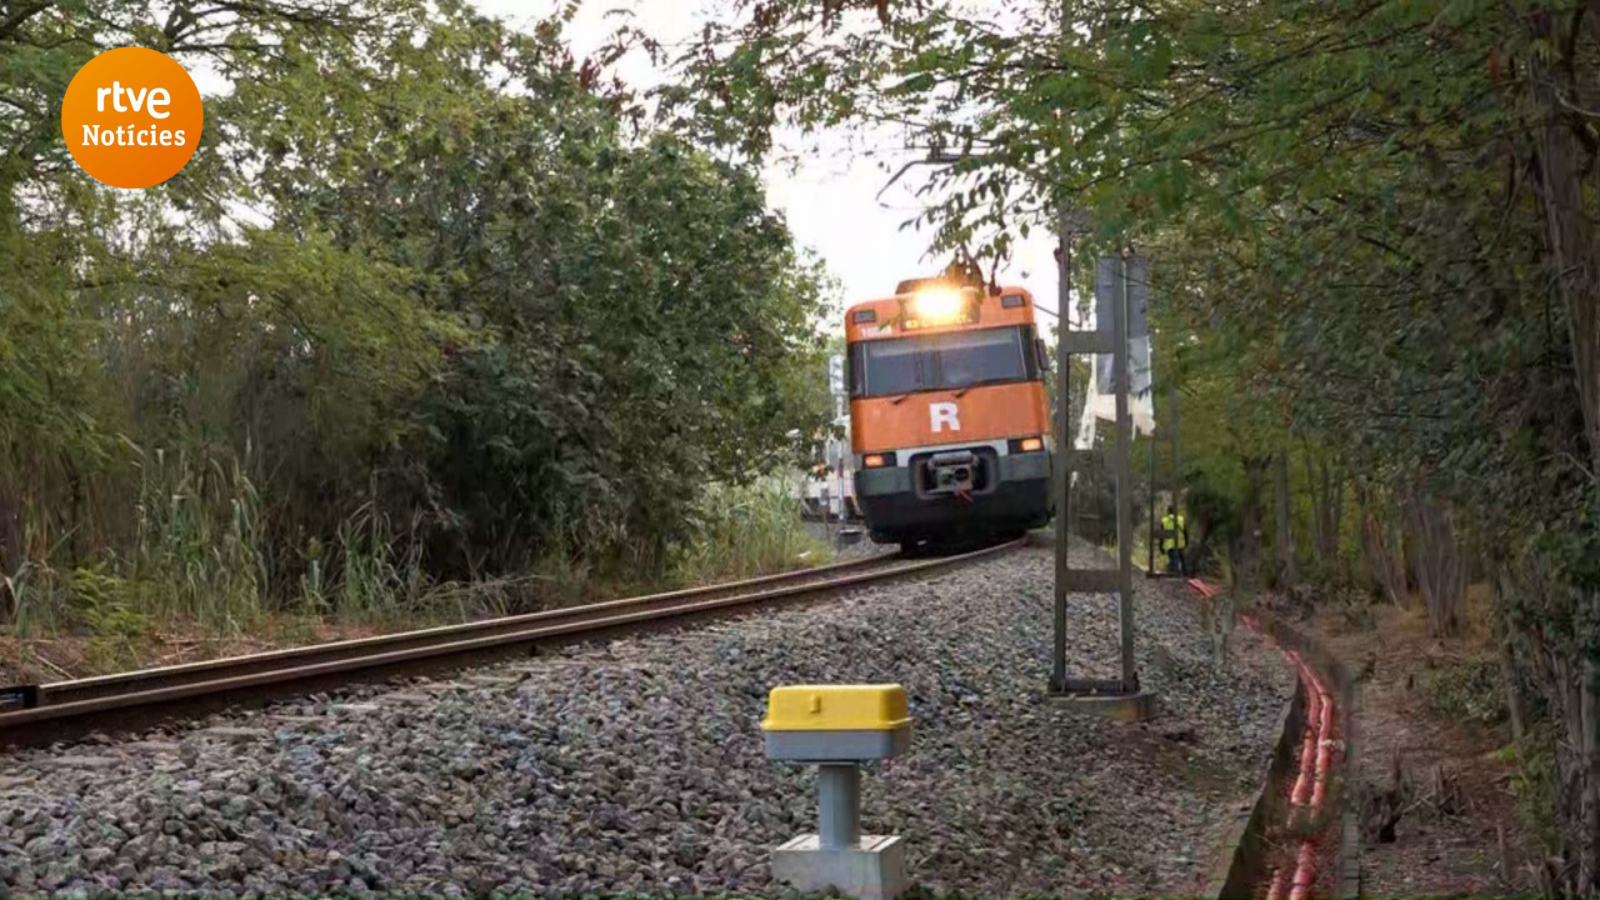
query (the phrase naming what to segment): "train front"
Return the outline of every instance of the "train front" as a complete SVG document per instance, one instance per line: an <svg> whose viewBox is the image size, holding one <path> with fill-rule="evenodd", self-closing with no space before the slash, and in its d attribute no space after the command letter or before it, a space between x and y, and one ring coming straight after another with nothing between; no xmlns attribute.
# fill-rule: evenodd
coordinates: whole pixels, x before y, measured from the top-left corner
<svg viewBox="0 0 1600 900"><path fill-rule="evenodd" d="M1037 332L1032 295L1017 287L994 292L941 279L902 283L896 297L859 304L846 311L847 362L857 501L875 543L941 543L980 537L1018 534L1048 524L1053 511L1051 484L1053 443L1045 384L1049 361Z"/></svg>

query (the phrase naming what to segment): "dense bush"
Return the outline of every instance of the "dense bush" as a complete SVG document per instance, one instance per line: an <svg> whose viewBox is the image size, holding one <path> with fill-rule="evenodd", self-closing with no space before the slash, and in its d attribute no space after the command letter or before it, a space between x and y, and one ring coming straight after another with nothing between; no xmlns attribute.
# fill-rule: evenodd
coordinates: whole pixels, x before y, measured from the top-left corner
<svg viewBox="0 0 1600 900"><path fill-rule="evenodd" d="M824 291L815 266L801 259L750 170L718 161L680 140L634 129L627 97L565 52L556 20L519 35L457 3L304 1L183 7L192 15L155 18L145 3L109 0L93 4L36 4L0 19L0 409L0 622L56 616L124 631L128 615L193 616L233 629L272 606L368 614L425 607L441 580L498 576L555 565L594 571L660 571L670 546L697 541L693 515L710 483L742 484L789 458L788 432L818 424L811 381L820 377L815 321ZM100 47L142 42L228 78L233 89L208 101L203 146L178 178L140 195L106 191L73 166L61 141L58 105L68 79Z"/></svg>
<svg viewBox="0 0 1600 900"><path fill-rule="evenodd" d="M1424 682L1430 701L1435 708L1453 721L1481 725L1494 725L1505 721L1507 716L1506 697L1498 663L1492 660L1467 659L1449 662L1428 672Z"/></svg>

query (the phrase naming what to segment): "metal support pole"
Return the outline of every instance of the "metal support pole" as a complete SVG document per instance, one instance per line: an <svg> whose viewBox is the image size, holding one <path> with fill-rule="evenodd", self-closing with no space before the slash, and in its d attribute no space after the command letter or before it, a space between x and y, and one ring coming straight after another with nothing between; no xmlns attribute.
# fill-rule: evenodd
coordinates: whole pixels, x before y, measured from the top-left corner
<svg viewBox="0 0 1600 900"><path fill-rule="evenodd" d="M830 486L825 479L821 491L821 511L825 537L829 542L830 547L837 555L837 547L834 542L831 519L831 495Z"/></svg>
<svg viewBox="0 0 1600 900"><path fill-rule="evenodd" d="M824 764L819 767L819 836L821 849L854 849L859 845L861 833L860 820L860 771L855 764Z"/></svg>
<svg viewBox="0 0 1600 900"><path fill-rule="evenodd" d="M1071 224L1069 213L1063 203L1058 213L1060 250L1058 284L1057 360L1056 458L1055 462L1057 501L1053 627L1053 659L1051 685L1054 691L1066 690L1066 636L1068 564L1071 524L1071 458L1074 450L1069 411L1071 391L1070 356L1067 351L1066 334L1070 324Z"/></svg>
<svg viewBox="0 0 1600 900"><path fill-rule="evenodd" d="M1070 578L1068 556L1072 523L1071 510L1071 481L1073 442L1069 417L1071 391L1070 364L1071 357L1067 350L1066 332L1071 326L1071 256L1072 222L1065 197L1056 197L1058 223L1059 257L1058 261L1057 376L1056 452L1057 500L1053 626L1051 690L1064 691L1067 684L1066 653L1067 583ZM1070 40L1070 4L1062 2L1061 38L1064 52Z"/></svg>
<svg viewBox="0 0 1600 900"><path fill-rule="evenodd" d="M1153 437L1149 442L1148 524L1147 563L1147 577L1156 575L1155 560L1157 499L1156 494L1156 441ZM1152 418L1154 418L1154 391L1151 395L1152 411Z"/></svg>
<svg viewBox="0 0 1600 900"><path fill-rule="evenodd" d="M1087 702L1086 708L1099 708L1121 716L1144 720L1153 714L1153 697L1140 691L1133 661L1133 636L1131 558L1132 514L1130 460L1132 432L1129 405L1129 318L1125 260L1121 260L1121 286L1114 290L1114 333L1111 347L1106 346L1103 321L1094 331L1074 331L1066 314L1058 322L1058 405L1056 418L1058 503L1054 607L1054 635L1051 687L1069 705ZM1117 495L1117 528L1120 564L1114 573L1101 568L1074 569L1069 559L1072 512L1072 475L1081 463L1073 444L1068 413L1072 396L1069 346L1080 353L1098 354L1114 350L1118 431L1114 473ZM1117 679L1074 679L1067 676L1066 655L1067 600L1069 590L1101 594L1115 591L1120 597L1122 676ZM1064 191L1056 196L1060 244L1059 307L1063 314L1071 312L1071 241L1075 228ZM1062 43L1070 45L1072 16L1070 4L1062 4Z"/></svg>
<svg viewBox="0 0 1600 900"><path fill-rule="evenodd" d="M1175 380L1169 376L1168 392L1169 396L1169 422L1172 458L1171 462L1172 504L1178 507L1182 486L1182 478L1179 451L1179 429L1178 425L1179 409Z"/></svg>
<svg viewBox="0 0 1600 900"><path fill-rule="evenodd" d="M1118 584L1121 633L1121 667L1123 690L1130 693L1139 690L1133 655L1133 615L1131 573L1131 467L1130 463L1132 432L1129 399L1131 387L1129 370L1128 261L1125 256L1120 259L1118 284L1113 304L1114 332L1113 363L1116 382L1116 408L1118 449L1115 462L1117 485L1117 533L1119 557Z"/></svg>

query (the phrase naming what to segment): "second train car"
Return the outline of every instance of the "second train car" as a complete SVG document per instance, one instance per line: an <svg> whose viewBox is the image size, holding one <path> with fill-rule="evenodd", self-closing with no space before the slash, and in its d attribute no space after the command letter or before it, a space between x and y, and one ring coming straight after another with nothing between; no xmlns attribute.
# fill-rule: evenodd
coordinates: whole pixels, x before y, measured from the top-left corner
<svg viewBox="0 0 1600 900"><path fill-rule="evenodd" d="M893 297L860 303L846 311L847 368L856 498L873 542L909 547L1020 534L1048 523L1054 513L1051 484L1054 449L1045 384L1049 366L1044 341L1038 336L1032 294L1019 287L988 288L954 267L942 277L902 281Z"/></svg>

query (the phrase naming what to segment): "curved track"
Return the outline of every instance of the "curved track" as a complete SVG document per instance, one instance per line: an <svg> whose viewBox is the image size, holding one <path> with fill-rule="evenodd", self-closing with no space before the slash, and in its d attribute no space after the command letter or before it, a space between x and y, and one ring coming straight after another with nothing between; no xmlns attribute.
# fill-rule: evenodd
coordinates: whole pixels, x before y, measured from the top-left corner
<svg viewBox="0 0 1600 900"><path fill-rule="evenodd" d="M911 562L895 552L846 563L729 583L463 624L13 689L7 692L25 705L0 714L0 747L36 746L97 732L127 731L192 718L231 707L333 689L353 683L471 665L536 652L543 647L632 633L706 617L740 613L795 600L823 598L838 590L930 571L1001 553L1027 543L1025 539L940 558Z"/></svg>

